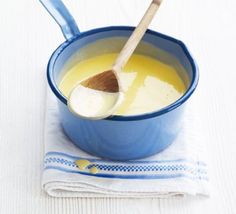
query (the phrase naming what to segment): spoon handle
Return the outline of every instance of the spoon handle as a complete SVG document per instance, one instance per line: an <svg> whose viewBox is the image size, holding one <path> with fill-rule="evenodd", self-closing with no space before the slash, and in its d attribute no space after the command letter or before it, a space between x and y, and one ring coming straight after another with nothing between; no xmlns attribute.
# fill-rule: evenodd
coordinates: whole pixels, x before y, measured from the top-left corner
<svg viewBox="0 0 236 214"><path fill-rule="evenodd" d="M123 68L126 64L133 53L135 49L141 40L147 29L149 25L153 19L162 1L163 0L153 0L151 4L145 13L142 19L130 37L121 51L116 60L113 66L113 71L117 72L123 69Z"/></svg>

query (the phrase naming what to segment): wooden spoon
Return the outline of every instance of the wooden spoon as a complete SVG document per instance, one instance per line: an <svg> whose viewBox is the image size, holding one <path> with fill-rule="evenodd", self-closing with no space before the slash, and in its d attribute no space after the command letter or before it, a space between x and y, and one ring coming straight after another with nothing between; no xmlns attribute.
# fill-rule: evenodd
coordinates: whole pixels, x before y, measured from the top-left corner
<svg viewBox="0 0 236 214"><path fill-rule="evenodd" d="M119 75L118 75L129 60L135 49L141 40L146 31L148 27L155 15L162 1L163 0L153 0L150 5L139 24L134 31L130 37L121 51L113 65L111 70L105 71L89 78L81 82L72 92L69 98L69 109L73 112L83 117L88 117L91 119L99 119L104 118L111 115L115 111L118 106L118 102L120 105L122 97L122 85L120 84ZM70 103L73 104L70 100L70 97L73 97L73 100L75 100L75 96L73 96L73 91L78 91L81 86L89 88L94 90L111 93L119 93L120 96L118 97L117 101L113 107L113 108L101 115L88 116L80 114L79 109L74 108L75 105L70 105Z"/></svg>
<svg viewBox="0 0 236 214"><path fill-rule="evenodd" d="M118 92L120 88L119 87L118 75L117 74L121 71L128 61L133 53L135 49L141 40L158 9L160 5L162 0L153 0L151 4L143 17L141 21L132 34L121 51L116 60L111 70L105 71L94 76L80 83L82 85L86 87L88 87L95 90L99 90L109 92Z"/></svg>

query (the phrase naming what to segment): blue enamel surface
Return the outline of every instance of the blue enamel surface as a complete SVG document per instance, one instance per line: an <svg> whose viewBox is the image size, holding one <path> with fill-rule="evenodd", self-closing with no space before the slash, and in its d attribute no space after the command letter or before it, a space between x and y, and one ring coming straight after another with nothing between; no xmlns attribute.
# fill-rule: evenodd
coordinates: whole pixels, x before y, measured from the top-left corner
<svg viewBox="0 0 236 214"><path fill-rule="evenodd" d="M152 155L165 149L169 145L171 144L181 128L181 118L183 111L182 106L161 116L142 120L126 121L99 120L95 121L87 120L77 117L70 112L65 104L59 101L59 109L60 109L62 125L68 137L78 146L85 151L97 156L105 158L117 160L136 159Z"/></svg>
<svg viewBox="0 0 236 214"><path fill-rule="evenodd" d="M170 53L176 57L186 70L190 80L190 84L186 93L178 100L174 103L160 110L146 114L131 116L116 116L102 120L94 121L83 119L73 114L68 110L66 98L58 91L57 83L63 66L72 55L86 45L99 39L115 37L119 36L128 37L134 28L132 27L107 27L93 30L80 34L62 44L53 54L49 62L47 74L50 87L58 99L61 122L66 134L72 141L76 145L87 152L104 158L116 160L127 160L141 158L149 156L161 151L170 145L177 135L181 128L185 102L191 95L197 86L198 78L198 72L195 63L184 44L180 41L165 35L152 31L148 30L143 39L145 41Z"/></svg>
<svg viewBox="0 0 236 214"><path fill-rule="evenodd" d="M73 17L71 15L61 0L40 0L40 1L43 5L45 8L57 23L60 27L65 38L68 40L74 36L79 34L80 33L78 28Z"/></svg>

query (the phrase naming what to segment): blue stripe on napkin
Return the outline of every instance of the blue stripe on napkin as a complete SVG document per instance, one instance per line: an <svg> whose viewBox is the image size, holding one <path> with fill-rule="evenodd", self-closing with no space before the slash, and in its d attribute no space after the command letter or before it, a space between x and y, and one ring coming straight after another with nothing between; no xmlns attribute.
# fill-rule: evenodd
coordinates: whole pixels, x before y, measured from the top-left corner
<svg viewBox="0 0 236 214"><path fill-rule="evenodd" d="M151 161L135 161L121 162L107 161L100 159L92 159L84 158L92 162L89 166L87 171L83 170L84 171L79 170L74 161L80 159L85 159L81 157L76 157L65 153L55 152L48 152L45 156L44 162L45 166L45 170L53 169L69 173L77 173L88 176L92 176L108 178L133 179L162 179L183 178L187 178L193 180L204 180L208 181L207 167L204 162L196 162L192 160L184 159L171 160ZM89 169L94 166L100 170L97 174L93 174L89 172Z"/></svg>

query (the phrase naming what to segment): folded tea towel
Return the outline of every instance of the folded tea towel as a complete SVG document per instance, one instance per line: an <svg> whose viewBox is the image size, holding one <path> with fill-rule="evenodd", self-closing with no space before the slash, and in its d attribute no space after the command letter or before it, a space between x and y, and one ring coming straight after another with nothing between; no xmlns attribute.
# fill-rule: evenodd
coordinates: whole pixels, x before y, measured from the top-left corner
<svg viewBox="0 0 236 214"><path fill-rule="evenodd" d="M48 101L45 124L45 149L44 166L42 180L42 187L49 195L57 197L126 197L133 198L156 197L165 197L177 195L209 195L208 169L205 160L204 134L198 124L197 119L192 117L197 113L191 108L195 105L190 105L186 111L184 125L183 129L174 143L161 153L145 159L126 162L114 162L97 158L86 153L75 146L66 136L63 132L59 119L57 105L55 97L48 91ZM88 169L81 171L75 164L75 160L83 158L91 161L93 166L96 166L99 170L97 174L90 173Z"/></svg>

